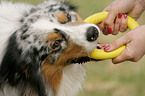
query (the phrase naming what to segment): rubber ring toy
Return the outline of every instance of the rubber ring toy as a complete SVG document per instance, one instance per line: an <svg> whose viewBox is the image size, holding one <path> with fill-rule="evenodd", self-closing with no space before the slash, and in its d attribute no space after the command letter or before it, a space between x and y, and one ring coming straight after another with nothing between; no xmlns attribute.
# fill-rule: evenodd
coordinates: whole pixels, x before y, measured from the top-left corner
<svg viewBox="0 0 145 96"><path fill-rule="evenodd" d="M102 49L97 49L97 48L93 50L93 51L89 56L90 58L102 60L107 59L112 59L119 56L126 47L125 45L113 51L107 52ZM84 21L88 23L92 23L97 24L103 21L104 21L108 14L108 12L99 12L101 13L97 13L85 19ZM140 25L132 18L133 17L128 16L127 25L130 30L132 30Z"/></svg>

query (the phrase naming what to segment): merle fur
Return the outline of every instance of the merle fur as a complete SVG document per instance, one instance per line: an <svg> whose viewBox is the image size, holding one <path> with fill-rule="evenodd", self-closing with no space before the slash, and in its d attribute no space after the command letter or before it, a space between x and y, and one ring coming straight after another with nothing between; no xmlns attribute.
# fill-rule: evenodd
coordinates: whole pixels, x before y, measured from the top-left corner
<svg viewBox="0 0 145 96"><path fill-rule="evenodd" d="M4 55L2 63L0 69L0 84L4 84L7 83L11 86L16 86L25 85L25 87L29 85L33 90L34 88L37 93L38 91L39 96L46 96L45 87L45 85L42 74L40 74L39 70L40 66L37 61L35 57L35 55L28 51L25 56L26 57L22 58L22 49L19 49L18 47L18 43L16 41L16 35L15 33L10 37L9 42L8 47L7 47L5 55ZM21 93L21 96L23 96L23 94L25 90L23 89ZM22 72L25 70L27 70L27 73ZM26 58L30 58L28 62ZM25 84L22 84L23 83ZM2 88L2 85L1 86Z"/></svg>
<svg viewBox="0 0 145 96"><path fill-rule="evenodd" d="M26 93L27 89L34 89L34 90L38 95L39 96L46 96L46 94L49 94L46 91L45 81L41 71L41 64L38 63L41 63L37 61L37 58L36 58L41 50L36 50L38 49L34 47L31 51L29 50L23 54L23 50L18 47L17 36L16 32L10 36L7 47L5 51L5 55L3 57L2 62L0 68L0 88L4 88L2 87L6 84L9 84L9 86L16 87L16 89L21 90L19 94L21 95L19 96L24 96ZM22 33L20 38L23 40L27 39L30 36L28 35L24 35L28 30L29 29L29 25L25 24L19 31L21 30ZM37 7L36 8L32 8L29 13L24 12L24 17L19 20L22 23L24 23L26 18L31 14L33 14L37 11L42 9ZM63 31L56 29L55 28L56 33L60 33L65 41L68 43L68 37ZM66 5L69 7L69 11L70 10L76 11L77 8L70 3L68 2L61 2L63 3L62 5ZM58 5L56 4L49 6L46 7L50 8L48 12L53 11L57 11L53 9L53 5L54 6ZM48 55L48 54L44 54L41 58L42 62ZM62 6L59 9L59 11L65 11L66 9ZM55 57L51 56L53 60L51 61L55 62ZM34 19L30 18L31 23L33 23ZM37 19L41 18L39 17L41 16L37 15ZM38 40L37 39L36 37L34 41ZM44 48L41 49L44 50ZM31 43L33 42L28 42ZM58 49L57 51L59 51Z"/></svg>

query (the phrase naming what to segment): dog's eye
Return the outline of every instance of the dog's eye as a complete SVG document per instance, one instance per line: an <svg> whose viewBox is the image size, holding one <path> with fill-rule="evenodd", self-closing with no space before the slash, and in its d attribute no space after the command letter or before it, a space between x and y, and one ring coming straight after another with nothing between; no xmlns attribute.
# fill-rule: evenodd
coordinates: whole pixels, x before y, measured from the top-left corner
<svg viewBox="0 0 145 96"><path fill-rule="evenodd" d="M54 41L52 45L53 50L54 49L58 47L59 46L60 46L62 40L59 39L59 40Z"/></svg>
<svg viewBox="0 0 145 96"><path fill-rule="evenodd" d="M67 21L70 22L71 22L71 17L69 13L65 16L67 17Z"/></svg>

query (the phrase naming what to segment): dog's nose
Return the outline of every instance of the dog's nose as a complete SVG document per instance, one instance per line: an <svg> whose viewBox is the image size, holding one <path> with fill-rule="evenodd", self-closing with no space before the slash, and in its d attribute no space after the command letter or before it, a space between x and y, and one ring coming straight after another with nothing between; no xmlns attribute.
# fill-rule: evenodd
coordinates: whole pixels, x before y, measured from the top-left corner
<svg viewBox="0 0 145 96"><path fill-rule="evenodd" d="M87 39L89 42L93 42L93 41L97 40L97 39L99 36L99 32L97 28L93 26L92 26L88 28L86 34Z"/></svg>

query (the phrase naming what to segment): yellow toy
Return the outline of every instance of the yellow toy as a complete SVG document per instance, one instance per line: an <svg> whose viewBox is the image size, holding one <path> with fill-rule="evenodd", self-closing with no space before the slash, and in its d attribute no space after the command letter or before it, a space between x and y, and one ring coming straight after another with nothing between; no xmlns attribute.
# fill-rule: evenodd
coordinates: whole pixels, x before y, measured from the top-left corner
<svg viewBox="0 0 145 96"><path fill-rule="evenodd" d="M119 56L126 47L125 45L113 51L109 52L107 52L102 49L94 49L92 53L91 53L89 57L95 59L99 59L103 60L104 59L111 59L116 57ZM107 17L108 13L109 12L102 12L95 14L91 16L84 20L84 21L88 23L92 23L97 24L103 21ZM138 24L132 17L128 16L127 25L130 30L131 30L139 26Z"/></svg>

